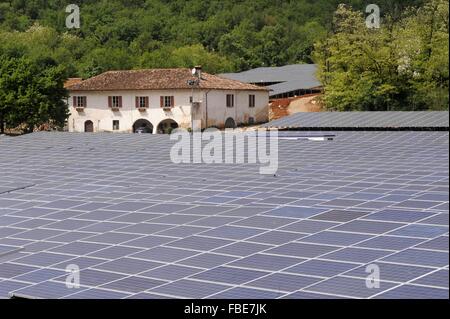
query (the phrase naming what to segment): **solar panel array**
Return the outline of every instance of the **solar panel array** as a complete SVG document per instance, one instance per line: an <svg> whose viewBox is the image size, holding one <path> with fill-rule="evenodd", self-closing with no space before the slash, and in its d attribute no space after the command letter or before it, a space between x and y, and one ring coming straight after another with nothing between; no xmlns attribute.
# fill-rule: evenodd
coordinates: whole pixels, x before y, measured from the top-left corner
<svg viewBox="0 0 450 319"><path fill-rule="evenodd" d="M13 138L0 138L0 298L7 298L11 295L34 298L349 298L448 298L448 243L449 201L448 132L377 132L345 132L336 132L334 141L279 139L279 171L274 175L259 175L259 164L173 164L169 158L171 143L167 136L112 134L37 133ZM79 289L66 287L67 265L76 265L81 269ZM378 265L380 272L379 288L367 288L367 265Z"/></svg>
<svg viewBox="0 0 450 319"><path fill-rule="evenodd" d="M381 111L379 112L299 112L267 123L262 127L291 128L383 128L449 128L449 113L445 111L391 111L385 112Z"/></svg>

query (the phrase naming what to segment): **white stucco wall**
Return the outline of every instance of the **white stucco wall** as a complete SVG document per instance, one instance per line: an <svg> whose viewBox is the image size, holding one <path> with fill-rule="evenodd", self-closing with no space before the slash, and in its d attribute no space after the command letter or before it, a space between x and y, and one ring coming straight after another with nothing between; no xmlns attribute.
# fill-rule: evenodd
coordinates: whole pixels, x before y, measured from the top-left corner
<svg viewBox="0 0 450 319"><path fill-rule="evenodd" d="M199 106L194 108L193 115L194 120L201 120L202 128L206 128L206 117L208 126L223 127L227 118L232 117L238 125L248 123L249 117L253 117L256 122L266 122L268 118L268 92L262 91L245 91L213 90L209 91L197 90L160 90L154 90L150 91L107 91L85 92L71 92L69 100L69 109L71 114L68 121L69 132L84 132L85 121L92 121L95 132L132 132L134 123L140 119L147 119L153 126L153 132L157 133L157 127L162 120L172 119L181 127L187 128L191 126L191 112L190 97L194 96L194 101L201 102ZM135 96L149 96L149 107L144 113L135 108ZM171 111L164 111L160 106L160 96L174 96L175 106ZM114 113L108 106L108 96L122 96L122 108ZM81 113L73 107L73 96L87 96L87 106ZM226 107L226 94L235 94L235 106L231 108ZM249 94L255 94L255 108L250 108L248 104ZM113 131L113 120L119 120L120 130Z"/></svg>

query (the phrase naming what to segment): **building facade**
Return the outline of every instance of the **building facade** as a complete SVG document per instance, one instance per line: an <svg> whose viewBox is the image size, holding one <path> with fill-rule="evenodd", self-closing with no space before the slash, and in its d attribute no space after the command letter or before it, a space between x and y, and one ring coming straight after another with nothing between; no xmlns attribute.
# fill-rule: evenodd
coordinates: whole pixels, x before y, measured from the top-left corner
<svg viewBox="0 0 450 319"><path fill-rule="evenodd" d="M268 122L268 106L269 94L267 89L233 80L227 79L201 72L200 67L193 70L185 69L161 69L126 71L111 71L67 87L70 93L69 103L70 115L68 122L68 128L70 132L130 132L167 133L176 127L191 128L194 123L200 123L201 128L213 127L221 128ZM194 130L200 127L194 125Z"/></svg>

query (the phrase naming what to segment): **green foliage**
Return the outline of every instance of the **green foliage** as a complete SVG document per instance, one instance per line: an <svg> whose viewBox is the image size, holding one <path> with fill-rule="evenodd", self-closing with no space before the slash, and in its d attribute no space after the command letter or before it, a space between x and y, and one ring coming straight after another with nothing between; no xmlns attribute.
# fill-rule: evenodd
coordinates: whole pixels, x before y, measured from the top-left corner
<svg viewBox="0 0 450 319"><path fill-rule="evenodd" d="M365 18L361 12L344 5L339 6L333 21L333 34L326 39L318 42L315 49L315 59L320 68L319 76L325 87L325 94L323 100L327 108L340 111L361 110L424 110L428 109L448 110L449 67L448 0L429 0L423 7L406 9L400 17L385 16L379 29L368 29L365 24Z"/></svg>
<svg viewBox="0 0 450 319"><path fill-rule="evenodd" d="M64 82L66 78L66 72L64 68L56 64L55 61L49 58L39 58L33 61L28 58L22 57L13 57L2 55L0 57L0 123L3 132L4 125L11 127L23 126L26 131L31 131L36 127L43 124L49 124L55 127L62 127L68 116L68 111L64 100L68 96L67 92L64 88Z"/></svg>
<svg viewBox="0 0 450 319"><path fill-rule="evenodd" d="M71 76L89 77L108 69L125 69L143 67L193 67L192 63L201 63L207 72L225 72L238 71L261 66L277 66L291 63L312 62L311 55L314 42L325 37L330 19L340 0L298 0L294 1L270 0L243 1L239 0L89 0L77 1L81 10L81 30L69 30L65 28L66 2L57 0L12 0L0 2L0 35L2 39L1 46L33 55L46 55L67 66ZM364 0L354 0L360 8L364 7Z"/></svg>

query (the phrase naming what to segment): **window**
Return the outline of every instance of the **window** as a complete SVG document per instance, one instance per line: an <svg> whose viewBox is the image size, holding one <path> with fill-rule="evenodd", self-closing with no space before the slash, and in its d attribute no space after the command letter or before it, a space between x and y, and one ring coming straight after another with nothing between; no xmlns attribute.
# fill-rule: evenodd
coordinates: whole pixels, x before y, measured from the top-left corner
<svg viewBox="0 0 450 319"><path fill-rule="evenodd" d="M232 94L227 94L226 97L226 106L229 107L234 107L234 95Z"/></svg>
<svg viewBox="0 0 450 319"><path fill-rule="evenodd" d="M249 95L249 107L255 107L255 95Z"/></svg>
<svg viewBox="0 0 450 319"><path fill-rule="evenodd" d="M113 130L119 130L120 128L119 124L119 120L113 120Z"/></svg>
<svg viewBox="0 0 450 319"><path fill-rule="evenodd" d="M85 96L74 96L73 99L73 106L76 108L85 108L87 104L87 97Z"/></svg>
<svg viewBox="0 0 450 319"><path fill-rule="evenodd" d="M249 117L249 119L248 123L250 124L254 124L255 122L255 121L254 117Z"/></svg>
<svg viewBox="0 0 450 319"><path fill-rule="evenodd" d="M118 96L113 96L112 99L112 106L115 107L120 107L120 97Z"/></svg>
<svg viewBox="0 0 450 319"><path fill-rule="evenodd" d="M160 106L163 108L169 108L174 107L174 96L161 96L160 99Z"/></svg>
<svg viewBox="0 0 450 319"><path fill-rule="evenodd" d="M189 101L189 103L193 103L194 99L193 101L193 96L190 96Z"/></svg>
<svg viewBox="0 0 450 319"><path fill-rule="evenodd" d="M149 106L149 97L144 97L140 96L142 97L136 97L136 108L148 108Z"/></svg>
<svg viewBox="0 0 450 319"><path fill-rule="evenodd" d="M108 98L108 103L110 108L121 108L122 106L122 96L111 96L109 97Z"/></svg>

